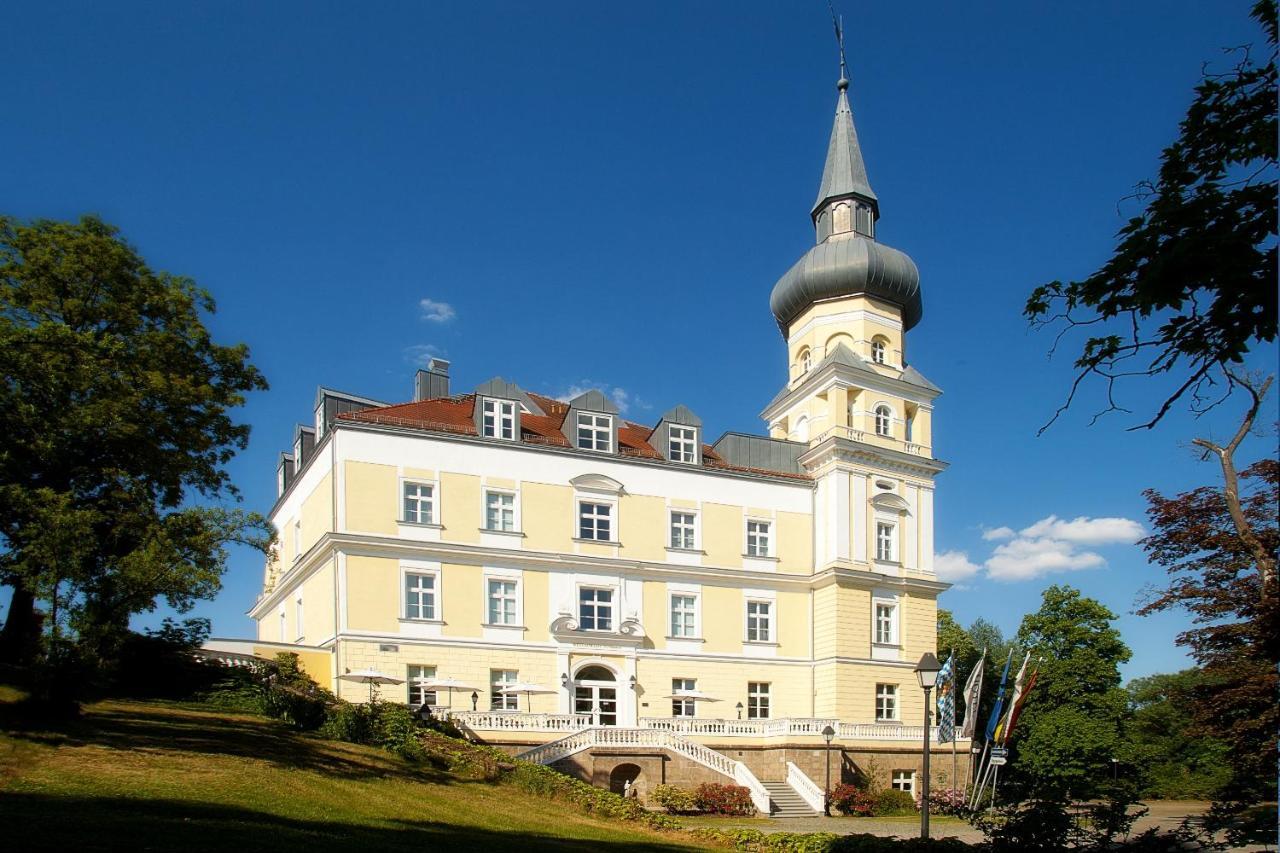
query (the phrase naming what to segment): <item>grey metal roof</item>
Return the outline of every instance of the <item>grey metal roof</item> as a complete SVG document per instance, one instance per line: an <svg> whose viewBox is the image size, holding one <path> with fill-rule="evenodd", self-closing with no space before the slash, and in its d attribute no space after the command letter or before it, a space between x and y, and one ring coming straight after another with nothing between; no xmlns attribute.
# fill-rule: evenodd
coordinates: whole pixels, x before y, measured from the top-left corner
<svg viewBox="0 0 1280 853"><path fill-rule="evenodd" d="M674 407L662 415L662 421L678 424L698 427L702 426L702 422L699 417L684 405L681 404Z"/></svg>
<svg viewBox="0 0 1280 853"><path fill-rule="evenodd" d="M574 409L590 412L598 412L614 414L620 413L617 406L598 389L590 389L569 401L569 406Z"/></svg>
<svg viewBox="0 0 1280 853"><path fill-rule="evenodd" d="M716 453L728 463L744 467L790 473L805 473L798 460L808 449L808 443L731 432L724 435L712 446Z"/></svg>
<svg viewBox="0 0 1280 853"><path fill-rule="evenodd" d="M486 381L476 388L474 393L478 396L520 401L533 414L545 417L545 413L537 404L518 384L506 380L499 376Z"/></svg>
<svg viewBox="0 0 1280 853"><path fill-rule="evenodd" d="M900 377L903 381L941 393L942 389L930 381L912 366L907 366Z"/></svg>
<svg viewBox="0 0 1280 853"><path fill-rule="evenodd" d="M855 232L826 239L814 246L779 279L771 294L770 307L785 336L789 323L817 300L867 293L902 307L904 329L910 330L922 317L922 302L918 269L908 255Z"/></svg>
<svg viewBox="0 0 1280 853"><path fill-rule="evenodd" d="M848 79L841 79L838 84L839 96L821 184L813 210L814 215L828 201L836 198L857 195L871 202L878 208L878 200L870 186L847 96Z"/></svg>

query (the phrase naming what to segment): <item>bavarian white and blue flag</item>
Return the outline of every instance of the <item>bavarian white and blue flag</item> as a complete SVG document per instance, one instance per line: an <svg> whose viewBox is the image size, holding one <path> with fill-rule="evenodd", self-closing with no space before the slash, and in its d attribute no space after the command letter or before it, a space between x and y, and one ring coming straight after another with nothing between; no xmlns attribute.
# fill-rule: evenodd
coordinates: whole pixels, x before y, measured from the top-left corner
<svg viewBox="0 0 1280 853"><path fill-rule="evenodd" d="M938 743L954 742L955 738L955 665L954 650L938 674L937 683Z"/></svg>

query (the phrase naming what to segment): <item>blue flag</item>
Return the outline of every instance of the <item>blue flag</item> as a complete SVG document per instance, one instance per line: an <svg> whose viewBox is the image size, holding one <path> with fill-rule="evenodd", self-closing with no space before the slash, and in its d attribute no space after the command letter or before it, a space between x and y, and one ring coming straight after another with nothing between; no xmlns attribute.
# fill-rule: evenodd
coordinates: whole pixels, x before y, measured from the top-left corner
<svg viewBox="0 0 1280 853"><path fill-rule="evenodd" d="M989 742L993 739L996 728L1001 718L1005 690L1012 657L1012 649L1010 649L1001 678L994 704L985 732L985 739Z"/></svg>
<svg viewBox="0 0 1280 853"><path fill-rule="evenodd" d="M955 676L954 653L953 651L939 673L937 683L938 743L946 743L955 741Z"/></svg>

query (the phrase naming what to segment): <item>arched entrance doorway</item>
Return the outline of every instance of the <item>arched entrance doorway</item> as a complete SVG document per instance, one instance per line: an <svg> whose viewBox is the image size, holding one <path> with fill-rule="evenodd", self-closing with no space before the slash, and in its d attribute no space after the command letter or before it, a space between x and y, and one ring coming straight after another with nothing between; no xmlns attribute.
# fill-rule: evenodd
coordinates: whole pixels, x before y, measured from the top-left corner
<svg viewBox="0 0 1280 853"><path fill-rule="evenodd" d="M635 785L641 773L641 769L638 765L631 763L623 763L614 767L610 774L609 785L610 792L621 795L628 793L630 788Z"/></svg>
<svg viewBox="0 0 1280 853"><path fill-rule="evenodd" d="M616 726L618 721L617 684L614 673L604 666L596 665L587 665L577 671L574 682L574 713L591 715L593 726Z"/></svg>

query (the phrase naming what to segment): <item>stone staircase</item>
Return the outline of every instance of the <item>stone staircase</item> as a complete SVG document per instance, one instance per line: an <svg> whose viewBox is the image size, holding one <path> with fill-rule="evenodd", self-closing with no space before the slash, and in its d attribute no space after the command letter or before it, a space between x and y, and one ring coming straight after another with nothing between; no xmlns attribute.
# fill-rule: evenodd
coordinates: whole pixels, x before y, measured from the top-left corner
<svg viewBox="0 0 1280 853"><path fill-rule="evenodd" d="M785 781L770 782L762 781L761 783L768 793L772 805L771 818L813 817L819 814Z"/></svg>

